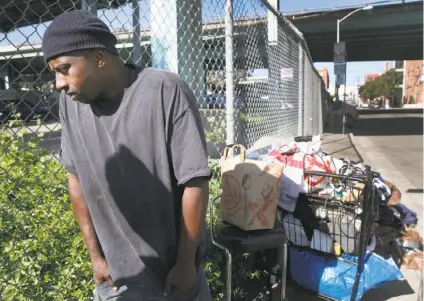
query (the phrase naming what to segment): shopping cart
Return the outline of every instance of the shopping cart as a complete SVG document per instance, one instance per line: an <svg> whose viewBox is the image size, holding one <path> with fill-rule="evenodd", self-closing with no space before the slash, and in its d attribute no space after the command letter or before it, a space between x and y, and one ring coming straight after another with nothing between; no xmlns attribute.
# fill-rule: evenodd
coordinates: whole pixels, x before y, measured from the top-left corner
<svg viewBox="0 0 424 301"><path fill-rule="evenodd" d="M347 174L337 174L304 170L304 177L305 183L320 183L320 185L308 185L308 191L299 195L294 213L283 212L281 218L288 238L295 247L325 256L333 256L341 259L340 254L346 253L357 259L350 262L358 267L351 295L351 301L355 300L362 271L367 248L373 240L372 234L375 228L379 205L373 189L373 179L380 175L371 171L355 170L351 171Z"/></svg>

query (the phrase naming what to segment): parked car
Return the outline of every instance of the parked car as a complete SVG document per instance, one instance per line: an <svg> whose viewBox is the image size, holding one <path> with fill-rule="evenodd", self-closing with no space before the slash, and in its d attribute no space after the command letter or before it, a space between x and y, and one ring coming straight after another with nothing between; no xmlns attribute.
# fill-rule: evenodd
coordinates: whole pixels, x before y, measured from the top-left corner
<svg viewBox="0 0 424 301"><path fill-rule="evenodd" d="M347 102L347 103L355 107L358 107L358 103L354 100L350 100L348 101Z"/></svg>
<svg viewBox="0 0 424 301"><path fill-rule="evenodd" d="M19 116L19 119L25 122L35 119L38 115L42 119L50 113L50 108L39 101L36 105L22 98L21 94L16 90L11 89L7 90L0 90L0 123L3 123L14 118L16 112Z"/></svg>
<svg viewBox="0 0 424 301"><path fill-rule="evenodd" d="M16 116L14 112L18 115L19 119L25 122L27 122L34 119L38 116L42 119L49 114L51 108L43 106L35 106L23 100L19 101L21 102L15 103L8 103L0 105L0 122L4 123L12 119Z"/></svg>
<svg viewBox="0 0 424 301"><path fill-rule="evenodd" d="M376 109L380 109L380 106L378 102L372 102L369 107L369 108Z"/></svg>
<svg viewBox="0 0 424 301"><path fill-rule="evenodd" d="M346 126L352 128L355 126L356 122L359 118L359 115L356 107L344 102L335 100L332 104L327 112L327 119L326 125L331 126L339 126L343 125L343 114L345 111L346 117Z"/></svg>
<svg viewBox="0 0 424 301"><path fill-rule="evenodd" d="M207 95L204 99L203 103L199 103L199 108L202 109L225 109L226 107L226 95L223 93L215 93L213 94ZM244 97L238 96L234 96L233 102L234 104L234 108L236 109L240 109L244 107L245 107L245 101Z"/></svg>

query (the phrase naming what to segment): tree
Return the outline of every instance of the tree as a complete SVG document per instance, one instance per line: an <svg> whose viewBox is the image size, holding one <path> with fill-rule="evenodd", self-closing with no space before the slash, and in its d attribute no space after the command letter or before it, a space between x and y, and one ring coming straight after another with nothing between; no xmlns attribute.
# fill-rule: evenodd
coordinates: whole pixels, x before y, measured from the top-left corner
<svg viewBox="0 0 424 301"><path fill-rule="evenodd" d="M359 90L359 94L365 98L371 99L382 96L393 98L396 94L396 90L402 82L402 73L396 72L393 68L382 75L378 77L373 80L368 82L361 86Z"/></svg>

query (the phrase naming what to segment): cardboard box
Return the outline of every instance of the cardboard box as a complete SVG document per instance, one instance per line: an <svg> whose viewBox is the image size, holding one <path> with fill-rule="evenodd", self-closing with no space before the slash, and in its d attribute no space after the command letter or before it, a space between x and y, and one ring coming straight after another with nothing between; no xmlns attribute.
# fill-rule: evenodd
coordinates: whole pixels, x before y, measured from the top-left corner
<svg viewBox="0 0 424 301"><path fill-rule="evenodd" d="M229 145L225 149L220 162L221 169L222 193L220 208L221 218L225 221L246 231L254 230L273 229L276 217L276 213L279 196L279 184L283 169L283 166L277 162L246 159L245 148L241 145ZM240 155L228 157L230 150L240 149Z"/></svg>

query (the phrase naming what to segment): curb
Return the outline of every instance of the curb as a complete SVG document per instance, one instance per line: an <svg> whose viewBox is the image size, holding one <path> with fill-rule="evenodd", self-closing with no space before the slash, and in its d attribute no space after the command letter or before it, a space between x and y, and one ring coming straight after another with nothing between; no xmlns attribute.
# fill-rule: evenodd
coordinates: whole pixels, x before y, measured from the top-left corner
<svg viewBox="0 0 424 301"><path fill-rule="evenodd" d="M423 108L398 108L386 109L382 108L380 109L357 109L359 115L381 114L422 114L423 112Z"/></svg>
<svg viewBox="0 0 424 301"><path fill-rule="evenodd" d="M360 160L359 164L364 162L364 159L361 153L358 149L358 147L357 145L355 135L354 137L353 133L348 133L349 139L351 143L352 146L356 152Z"/></svg>

